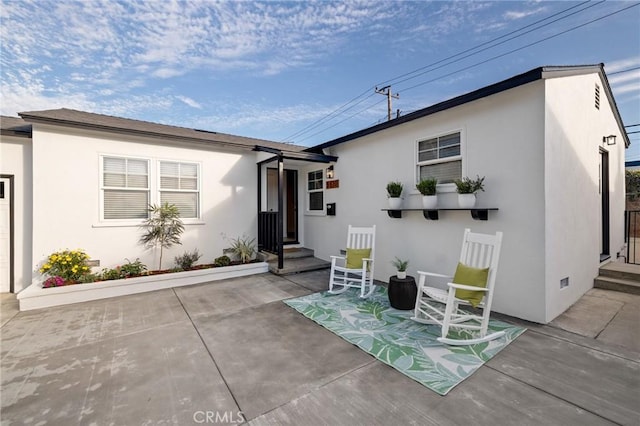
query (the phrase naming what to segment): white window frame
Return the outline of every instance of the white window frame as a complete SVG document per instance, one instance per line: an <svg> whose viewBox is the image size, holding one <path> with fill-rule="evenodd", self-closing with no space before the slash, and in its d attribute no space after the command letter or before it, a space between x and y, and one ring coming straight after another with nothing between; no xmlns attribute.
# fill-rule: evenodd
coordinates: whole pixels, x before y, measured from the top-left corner
<svg viewBox="0 0 640 426"><path fill-rule="evenodd" d="M202 218L203 191L202 190L202 163L200 162L181 159L169 158L154 158L118 153L116 154L112 153L98 152L99 160L98 174L99 184L99 193L98 222L93 224L94 228L105 227L136 227L141 225L145 219L105 219L104 214L104 191L109 189L118 190L124 189L119 187L106 187L104 184L104 158L116 158L146 161L148 173L147 186L149 204L159 204L161 198L160 171L160 162L167 162L193 164L197 166L198 179L197 182L198 204L197 208L198 212L198 217L194 218L182 218L184 225L204 225ZM136 188L131 191L141 190Z"/></svg>
<svg viewBox="0 0 640 426"><path fill-rule="evenodd" d="M181 218L185 224L191 221L196 221L200 220L202 215L201 200L201 183L202 179L201 174L201 163L199 162L170 159L159 159L156 163L156 179L155 179L157 191L156 190L157 196L156 197L157 203L161 203L161 192L174 192L197 193L197 204L196 208L197 212L197 217ZM197 169L197 190L162 189L161 182L161 163L171 163L195 165Z"/></svg>
<svg viewBox="0 0 640 426"><path fill-rule="evenodd" d="M147 192L149 202L152 202L153 195L151 187L152 177L152 164L149 158L128 155L116 154L100 154L99 159L99 200L100 204L99 208L100 216L100 221L105 223L124 224L132 223L137 224L141 223L144 219L129 218L121 219L105 219L105 211L104 207L105 199L104 195L106 191L113 190L137 192ZM110 187L104 185L104 162L105 158L111 158L144 161L147 163L147 189L142 188Z"/></svg>
<svg viewBox="0 0 640 426"><path fill-rule="evenodd" d="M307 215L318 215L316 216L326 215L326 195L325 191L326 179L325 175L327 170L324 168L314 168L306 170L306 186L305 184L306 192L306 207L305 211ZM310 210L310 193L317 193L322 192L323 201L321 210ZM320 172L322 180L322 187L319 189L309 190L309 174L319 172Z"/></svg>
<svg viewBox="0 0 640 426"><path fill-rule="evenodd" d="M456 161L461 161L461 177L465 176L466 165L465 156L465 134L463 129L455 129L424 137L416 140L414 145L415 165L415 180L417 185L420 179L420 167L425 166ZM460 135L460 154L455 156L441 158L423 161L419 161L419 143L431 139L452 135L457 133ZM455 183L443 183L437 185L437 192L456 192L456 188ZM414 193L419 193L416 189Z"/></svg>

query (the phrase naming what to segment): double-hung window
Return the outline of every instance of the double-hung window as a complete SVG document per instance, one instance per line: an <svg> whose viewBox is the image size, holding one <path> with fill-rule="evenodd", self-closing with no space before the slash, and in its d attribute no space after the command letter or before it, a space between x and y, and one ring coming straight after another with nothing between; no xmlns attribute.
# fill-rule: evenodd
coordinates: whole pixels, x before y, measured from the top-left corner
<svg viewBox="0 0 640 426"><path fill-rule="evenodd" d="M145 159L126 158L105 156L102 160L102 178L101 185L103 200L103 218L108 220L115 219L143 219L148 217L148 208L150 196L149 177L149 161Z"/></svg>
<svg viewBox="0 0 640 426"><path fill-rule="evenodd" d="M159 161L159 197L162 204L167 203L176 205L179 209L181 218L199 218L199 168L197 163L176 162L168 161Z"/></svg>
<svg viewBox="0 0 640 426"><path fill-rule="evenodd" d="M418 181L424 179L432 177L437 178L439 183L452 183L453 181L462 177L461 132L454 133L423 140L417 141L417 175Z"/></svg>
<svg viewBox="0 0 640 426"><path fill-rule="evenodd" d="M324 210L324 186L323 175L323 169L315 171L309 172L307 181L308 183L307 191L308 195L308 210L316 212Z"/></svg>

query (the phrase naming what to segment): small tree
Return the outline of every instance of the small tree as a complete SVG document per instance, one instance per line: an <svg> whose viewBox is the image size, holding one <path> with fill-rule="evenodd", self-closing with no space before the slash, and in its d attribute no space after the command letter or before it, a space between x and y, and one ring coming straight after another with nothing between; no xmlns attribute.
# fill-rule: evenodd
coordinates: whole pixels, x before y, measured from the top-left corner
<svg viewBox="0 0 640 426"><path fill-rule="evenodd" d="M160 206L154 204L149 206L150 217L146 220L142 226L146 232L140 237L140 243L150 247L160 247L159 269L162 269L162 264L163 248L169 248L176 244L181 244L180 237L184 230L184 226L180 216L179 208L174 204L165 203Z"/></svg>

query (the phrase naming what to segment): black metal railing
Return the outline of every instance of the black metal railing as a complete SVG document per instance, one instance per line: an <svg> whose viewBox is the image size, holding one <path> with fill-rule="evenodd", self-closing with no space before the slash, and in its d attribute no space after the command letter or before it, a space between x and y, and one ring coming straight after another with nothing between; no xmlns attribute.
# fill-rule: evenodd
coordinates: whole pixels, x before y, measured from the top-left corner
<svg viewBox="0 0 640 426"><path fill-rule="evenodd" d="M640 264L640 251L639 253L636 247L636 240L640 245L640 210L635 210L631 211L625 211L625 242L627 246L626 261L627 263Z"/></svg>
<svg viewBox="0 0 640 426"><path fill-rule="evenodd" d="M277 232L278 226L277 222L278 218L278 212L258 212L258 249L277 254L278 250L278 245Z"/></svg>

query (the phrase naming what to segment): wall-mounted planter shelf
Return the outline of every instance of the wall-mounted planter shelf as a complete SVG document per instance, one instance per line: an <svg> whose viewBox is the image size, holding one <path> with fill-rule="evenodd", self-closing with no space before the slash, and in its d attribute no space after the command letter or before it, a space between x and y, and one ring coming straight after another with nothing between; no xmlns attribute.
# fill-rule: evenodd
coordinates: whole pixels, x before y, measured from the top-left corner
<svg viewBox="0 0 640 426"><path fill-rule="evenodd" d="M488 220L488 211L497 211L499 208L489 208L479 207L477 208L442 208L430 210L422 209L382 209L382 211L386 211L391 218L402 218L402 212L407 211L422 211L425 219L432 220L439 220L439 211L469 211L474 220Z"/></svg>

